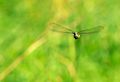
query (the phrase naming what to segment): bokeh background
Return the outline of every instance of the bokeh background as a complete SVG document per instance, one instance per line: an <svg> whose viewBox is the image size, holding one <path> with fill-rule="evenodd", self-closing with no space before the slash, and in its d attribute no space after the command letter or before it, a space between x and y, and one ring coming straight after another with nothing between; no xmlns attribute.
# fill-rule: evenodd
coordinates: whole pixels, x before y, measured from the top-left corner
<svg viewBox="0 0 120 82"><path fill-rule="evenodd" d="M0 0L0 82L120 82L120 0ZM100 25L104 26L104 29L100 33L89 35L81 36L80 40L74 40L73 36L66 34L54 32L49 29L52 28L58 28L57 26L53 26L49 23L56 22L68 26L72 29L77 30L89 28ZM60 26L59 29L63 29Z"/></svg>

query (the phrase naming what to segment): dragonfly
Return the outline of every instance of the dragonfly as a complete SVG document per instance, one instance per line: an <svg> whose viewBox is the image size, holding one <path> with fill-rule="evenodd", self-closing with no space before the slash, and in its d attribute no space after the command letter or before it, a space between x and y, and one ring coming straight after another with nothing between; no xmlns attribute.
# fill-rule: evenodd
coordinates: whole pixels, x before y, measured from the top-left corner
<svg viewBox="0 0 120 82"><path fill-rule="evenodd" d="M77 32L75 31L74 31L68 27L58 23L51 23L53 24L61 27L67 30L68 31L64 31L53 29L52 30L52 31L64 33L67 33L72 34L74 39L79 39L81 35L91 34L100 32L104 27L102 26L97 26L92 28L86 29L81 30Z"/></svg>

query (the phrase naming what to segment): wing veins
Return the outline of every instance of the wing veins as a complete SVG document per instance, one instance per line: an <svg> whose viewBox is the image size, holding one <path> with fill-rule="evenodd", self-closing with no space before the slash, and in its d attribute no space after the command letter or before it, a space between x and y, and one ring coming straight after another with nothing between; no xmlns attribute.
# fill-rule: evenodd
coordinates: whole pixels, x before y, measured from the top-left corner
<svg viewBox="0 0 120 82"><path fill-rule="evenodd" d="M87 34L100 32L103 28L102 26L96 26L98 27L94 27L92 28L79 31L80 34Z"/></svg>
<svg viewBox="0 0 120 82"><path fill-rule="evenodd" d="M54 24L66 29L67 30L71 32L73 32L73 30L72 30L66 26L56 23L51 23Z"/></svg>

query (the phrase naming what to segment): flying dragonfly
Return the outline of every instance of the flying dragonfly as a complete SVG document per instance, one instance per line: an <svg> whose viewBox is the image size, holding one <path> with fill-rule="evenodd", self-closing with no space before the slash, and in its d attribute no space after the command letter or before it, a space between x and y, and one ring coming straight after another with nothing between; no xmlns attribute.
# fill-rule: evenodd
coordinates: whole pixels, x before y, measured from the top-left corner
<svg viewBox="0 0 120 82"><path fill-rule="evenodd" d="M74 31L68 27L58 23L51 23L53 24L61 27L67 30L68 31L55 30L57 29L52 29L52 31L64 33L68 33L73 35L74 39L79 39L81 35L90 34L97 33L101 31L104 27L102 26L97 26L92 28L81 30L78 32Z"/></svg>

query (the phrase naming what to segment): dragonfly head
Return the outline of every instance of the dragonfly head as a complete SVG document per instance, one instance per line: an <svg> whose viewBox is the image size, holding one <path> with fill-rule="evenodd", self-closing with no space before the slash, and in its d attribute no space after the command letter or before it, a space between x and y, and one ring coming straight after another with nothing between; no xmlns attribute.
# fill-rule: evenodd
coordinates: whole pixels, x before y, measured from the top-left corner
<svg viewBox="0 0 120 82"><path fill-rule="evenodd" d="M76 39L80 38L80 34L77 32L73 32L73 37Z"/></svg>

